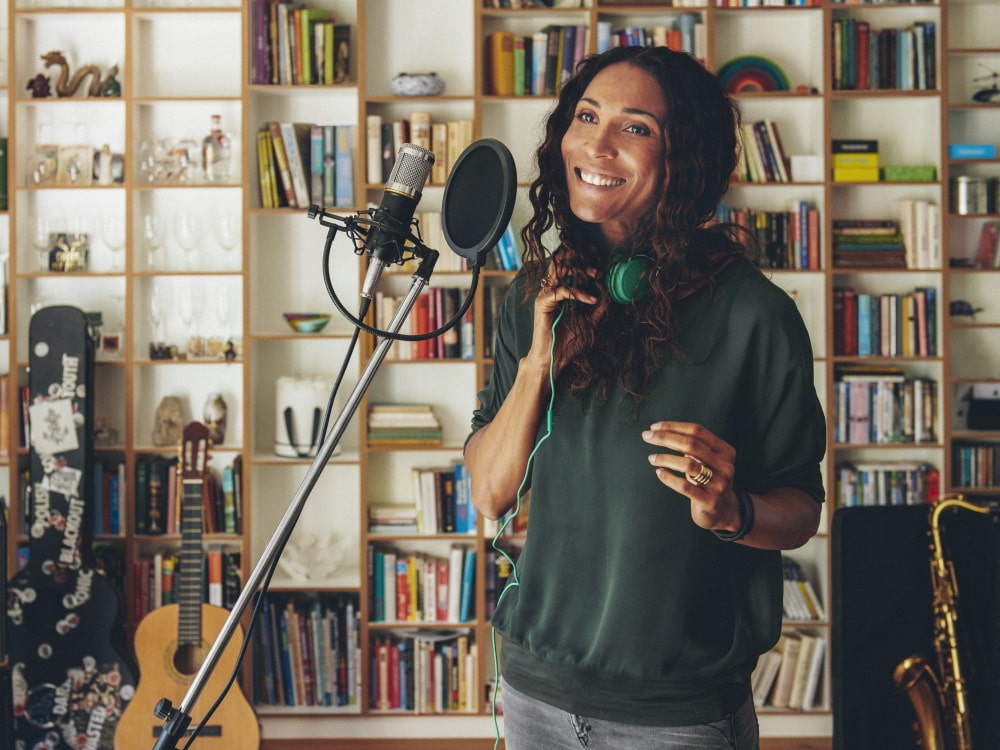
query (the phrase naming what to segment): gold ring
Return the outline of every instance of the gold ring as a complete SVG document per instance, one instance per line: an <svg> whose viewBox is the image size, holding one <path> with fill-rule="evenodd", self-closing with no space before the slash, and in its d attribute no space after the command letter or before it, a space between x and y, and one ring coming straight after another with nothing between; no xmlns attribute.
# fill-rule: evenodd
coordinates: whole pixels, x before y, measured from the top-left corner
<svg viewBox="0 0 1000 750"><path fill-rule="evenodd" d="M710 482L713 476L713 471L703 463L701 463L701 467L697 475L686 474L686 476L689 481L697 485L704 486Z"/></svg>

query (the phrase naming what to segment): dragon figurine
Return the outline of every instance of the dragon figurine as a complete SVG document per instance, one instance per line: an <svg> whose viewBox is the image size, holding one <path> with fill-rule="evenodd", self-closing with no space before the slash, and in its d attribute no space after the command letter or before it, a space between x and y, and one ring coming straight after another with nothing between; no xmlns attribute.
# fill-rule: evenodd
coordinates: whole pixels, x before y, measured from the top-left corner
<svg viewBox="0 0 1000 750"><path fill-rule="evenodd" d="M74 72L73 77L69 76L69 64L61 51L51 51L41 56L46 67L58 66L60 70L58 79L55 85L56 94L60 97L72 97L88 75L92 77L87 93L89 97L97 97L102 95L106 80L102 78L100 68L95 65L84 65ZM119 72L116 64L108 71L108 79L112 79Z"/></svg>

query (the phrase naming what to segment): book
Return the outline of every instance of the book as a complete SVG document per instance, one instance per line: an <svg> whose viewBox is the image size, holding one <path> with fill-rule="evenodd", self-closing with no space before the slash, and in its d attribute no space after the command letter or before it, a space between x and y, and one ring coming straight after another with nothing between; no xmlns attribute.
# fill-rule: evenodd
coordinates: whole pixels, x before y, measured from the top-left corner
<svg viewBox="0 0 1000 750"><path fill-rule="evenodd" d="M280 180L286 206L290 208L298 208L299 206L283 137L281 123L274 121L270 121L267 126L270 133L275 163Z"/></svg>
<svg viewBox="0 0 1000 750"><path fill-rule="evenodd" d="M488 35L490 83L490 93L499 96L510 96L514 94L514 33L510 31L496 31Z"/></svg>
<svg viewBox="0 0 1000 750"><path fill-rule="evenodd" d="M792 683L788 698L787 707L791 709L801 709L804 696L812 666L812 660L816 642L816 638L813 634L803 631L798 634L799 642L799 649L796 657L795 668L792 678Z"/></svg>
<svg viewBox="0 0 1000 750"><path fill-rule="evenodd" d="M770 705L781 708L788 707L792 691L801 643L799 634L790 632L782 635L777 646L780 650L782 655L781 661L770 702Z"/></svg>
<svg viewBox="0 0 1000 750"><path fill-rule="evenodd" d="M366 118L366 182L373 184L382 183L382 116L375 114L368 114Z"/></svg>
<svg viewBox="0 0 1000 750"><path fill-rule="evenodd" d="M355 126L349 125L336 125L335 130L336 147L335 152L335 205L339 208L351 208L354 204L354 164L353 159L355 130Z"/></svg>
<svg viewBox="0 0 1000 750"><path fill-rule="evenodd" d="M752 674L751 681L752 694L755 707L759 708L765 705L767 699L773 687L782 659L781 652L773 649L760 656L757 665Z"/></svg>
<svg viewBox="0 0 1000 750"><path fill-rule="evenodd" d="M311 172L310 158L311 150L311 133L312 125L308 123L290 122L280 122L280 128L282 141L284 146L293 188L295 194L297 207L304 208L310 204L310 180L308 176Z"/></svg>
<svg viewBox="0 0 1000 750"><path fill-rule="evenodd" d="M310 169L309 193L310 203L322 207L324 203L324 168L326 151L325 146L324 126L317 124L310 127L310 157L309 161Z"/></svg>
<svg viewBox="0 0 1000 750"><path fill-rule="evenodd" d="M803 695L801 707L804 711L812 710L816 705L819 694L819 687L826 655L826 638L817 634L814 644L811 662Z"/></svg>

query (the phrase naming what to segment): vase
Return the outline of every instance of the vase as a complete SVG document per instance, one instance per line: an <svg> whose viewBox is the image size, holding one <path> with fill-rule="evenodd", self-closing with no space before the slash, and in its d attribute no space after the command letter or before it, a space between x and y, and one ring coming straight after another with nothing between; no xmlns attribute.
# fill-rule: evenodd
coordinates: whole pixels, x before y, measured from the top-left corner
<svg viewBox="0 0 1000 750"><path fill-rule="evenodd" d="M227 405L221 394L216 392L208 393L203 410L203 422L208 427L210 439L215 446L223 443L225 435L227 418Z"/></svg>

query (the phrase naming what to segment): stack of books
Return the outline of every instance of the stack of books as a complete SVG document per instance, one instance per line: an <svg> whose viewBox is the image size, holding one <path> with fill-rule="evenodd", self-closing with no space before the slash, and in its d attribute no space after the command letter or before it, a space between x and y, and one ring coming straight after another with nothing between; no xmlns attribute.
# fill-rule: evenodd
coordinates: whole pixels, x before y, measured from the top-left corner
<svg viewBox="0 0 1000 750"><path fill-rule="evenodd" d="M833 221L833 255L834 267L875 268L903 268L907 267L905 243L899 223L894 220L876 220L846 219Z"/></svg>
<svg viewBox="0 0 1000 750"><path fill-rule="evenodd" d="M834 139L832 145L833 181L838 182L879 182L879 171L878 140L848 139Z"/></svg>
<svg viewBox="0 0 1000 750"><path fill-rule="evenodd" d="M429 404L403 403L383 403L370 405L368 416L368 442L372 445L395 445L402 444L426 446L439 446L442 442L442 427Z"/></svg>

